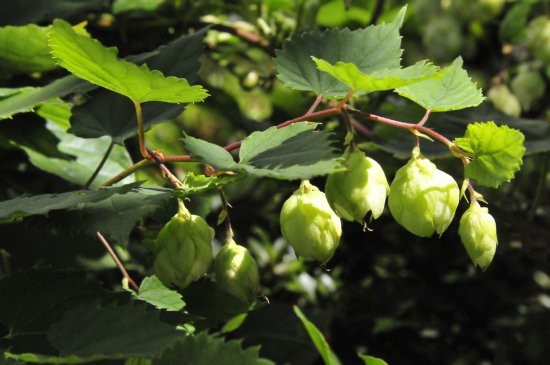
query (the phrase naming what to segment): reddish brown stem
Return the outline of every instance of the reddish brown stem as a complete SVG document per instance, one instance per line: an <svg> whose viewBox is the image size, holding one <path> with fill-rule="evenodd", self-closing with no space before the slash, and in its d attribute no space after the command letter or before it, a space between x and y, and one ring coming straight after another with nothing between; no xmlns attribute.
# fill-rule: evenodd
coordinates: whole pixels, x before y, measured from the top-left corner
<svg viewBox="0 0 550 365"><path fill-rule="evenodd" d="M99 239L105 247L112 258L125 279L127 280L129 285L137 292L139 292L139 287L130 276L126 270L124 266L114 251L111 246L101 233L98 230L96 233Z"/></svg>

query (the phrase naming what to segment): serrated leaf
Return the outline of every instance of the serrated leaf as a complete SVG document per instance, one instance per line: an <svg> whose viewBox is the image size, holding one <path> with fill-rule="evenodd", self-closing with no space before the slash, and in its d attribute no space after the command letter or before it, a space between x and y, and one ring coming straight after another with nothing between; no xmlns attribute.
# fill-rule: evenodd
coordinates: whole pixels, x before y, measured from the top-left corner
<svg viewBox="0 0 550 365"><path fill-rule="evenodd" d="M182 296L177 292L166 287L155 275L144 278L140 285L138 294L135 294L136 299L144 301L160 309L164 309L168 311L179 311L185 306L185 302L182 300Z"/></svg>
<svg viewBox="0 0 550 365"><path fill-rule="evenodd" d="M48 71L54 69L56 65L49 52L47 41L47 35L50 27L41 27L33 24L22 26L9 26L0 28L0 68L5 72L15 74Z"/></svg>
<svg viewBox="0 0 550 365"><path fill-rule="evenodd" d="M377 70L399 68L402 51L399 30L402 24L406 10L405 6L398 14L391 23L371 26L366 28L352 31L348 29L338 30L334 29L321 32L310 32L294 36L283 44L283 49L277 51L275 61L279 78L286 84L295 89L314 92L328 97L337 97L345 95L349 89L349 87L316 68L311 56L333 63L341 61L355 64L361 72L371 73Z"/></svg>
<svg viewBox="0 0 550 365"><path fill-rule="evenodd" d="M8 329L8 338L13 339L19 336L25 336L44 335L51 324L58 320L67 310L75 306L93 299L99 299L104 292L94 283L88 281L83 273L72 270L59 271L55 272L43 269L17 273L0 279L0 323Z"/></svg>
<svg viewBox="0 0 550 365"><path fill-rule="evenodd" d="M463 150L474 155L473 160L465 167L465 176L475 180L478 184L496 188L503 182L511 180L522 165L522 159L525 152L524 141L524 136L520 131L504 126L497 126L494 122L480 122L469 124L464 137L455 139L454 143Z"/></svg>
<svg viewBox="0 0 550 365"><path fill-rule="evenodd" d="M395 89L396 93L413 101L426 109L430 109L434 112L438 112L456 110L476 106L482 103L484 99L482 92L470 78L467 73L462 67L462 59L459 57L455 59L451 65L441 70L442 78L434 78Z"/></svg>
<svg viewBox="0 0 550 365"><path fill-rule="evenodd" d="M363 360L365 365L388 365L387 362L379 358L373 356L367 355L363 355L359 354L358 356Z"/></svg>
<svg viewBox="0 0 550 365"><path fill-rule="evenodd" d="M324 60L312 57L318 69L329 74L336 79L353 89L366 92L367 93L376 91L389 90L426 80L427 79L441 77L438 73L438 67L427 61L421 61L409 67L404 68L384 69L366 73L362 72L355 64L346 62L338 62L333 65Z"/></svg>
<svg viewBox="0 0 550 365"><path fill-rule="evenodd" d="M98 190L82 190L57 194L48 194L32 196L23 196L6 201L0 202L0 222L4 222L33 215L42 215L54 210L72 209L87 203L94 203L108 198L115 194L124 194L139 186L142 183L135 183L124 186L108 188L102 188Z"/></svg>
<svg viewBox="0 0 550 365"><path fill-rule="evenodd" d="M298 179L308 179L314 176L325 175L341 169L341 160L332 145L329 133L314 131L318 123L299 122L283 128L272 127L262 132L254 132L244 139L240 149L240 166L252 175L291 180Z"/></svg>
<svg viewBox="0 0 550 365"><path fill-rule="evenodd" d="M90 93L86 102L72 108L71 127L70 132L85 138L94 138L109 135L118 143L131 136L137 132L136 117L133 103L127 98L121 95L105 89L98 89ZM177 39L150 52L141 55L129 57L128 60L139 64L146 63L150 68L158 70L169 76L182 77L191 83L196 82L198 78L197 73L200 67L199 58L204 47L203 40L208 28L204 28L192 34L182 36ZM145 129L157 123L173 118L183 111L185 105L157 102L150 102L142 105L142 111Z"/></svg>
<svg viewBox="0 0 550 365"><path fill-rule="evenodd" d="M300 309L296 306L294 306L294 311L296 315L301 321L308 333L316 348L324 361L325 365L340 365L341 363L337 356L335 355L330 346L323 335L315 325L310 321L307 318Z"/></svg>
<svg viewBox="0 0 550 365"><path fill-rule="evenodd" d="M188 172L182 181L183 188L175 190L175 195L180 198L188 197L192 195L201 194L205 192L219 188L237 181L244 178L243 174L222 174L215 176L196 175L192 172Z"/></svg>
<svg viewBox="0 0 550 365"><path fill-rule="evenodd" d="M128 97L138 103L150 101L161 101L173 103L194 102L202 101L207 95L206 91L200 86L190 86L185 79L173 77L166 77L159 71L149 69L146 65L138 66L130 62L122 60L117 57L116 49L103 47L98 41L79 34L66 22L62 20L55 20L49 36L49 44L53 55L59 65L65 68L78 77Z"/></svg>
<svg viewBox="0 0 550 365"><path fill-rule="evenodd" d="M236 167L236 164L231 154L222 147L204 140L203 140L186 135L181 139L184 145L185 150L189 152L193 156L198 158L216 169L232 169Z"/></svg>
<svg viewBox="0 0 550 365"><path fill-rule="evenodd" d="M205 333L201 333L195 336L187 336L180 341L171 349L166 351L160 360L153 360L153 365L168 365L179 364L202 365L209 365L213 364L220 365L275 365L272 361L260 357L259 352L259 347L255 347L244 349L241 346L241 342L234 340L225 342L223 339L208 335Z"/></svg>
<svg viewBox="0 0 550 365"><path fill-rule="evenodd" d="M159 320L160 311L154 311L149 307L138 302L132 302L123 304L115 303L104 305L98 302L90 302L66 313L59 322L51 326L47 335L49 341L57 350L61 356L91 356L104 359L119 359L131 357L155 357L161 354L175 343L181 335L175 328Z"/></svg>

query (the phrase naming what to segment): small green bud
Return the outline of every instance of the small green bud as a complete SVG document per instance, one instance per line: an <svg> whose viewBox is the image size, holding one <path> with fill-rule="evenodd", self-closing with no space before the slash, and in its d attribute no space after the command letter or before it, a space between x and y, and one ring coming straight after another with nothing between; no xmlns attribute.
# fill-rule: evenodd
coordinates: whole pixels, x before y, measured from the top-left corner
<svg viewBox="0 0 550 365"><path fill-rule="evenodd" d="M457 184L451 176L440 170L431 162L420 154L419 148L414 148L412 157L407 164L398 170L390 187L388 202L391 213L397 222L414 234L423 237L431 237L435 231L440 235L445 231L451 222L459 202L459 189Z"/></svg>
<svg viewBox="0 0 550 365"><path fill-rule="evenodd" d="M236 244L234 240L230 239L220 250L215 259L215 278L218 285L221 289L237 297L246 302L253 302L260 289L260 278L257 263L247 249L240 245Z"/></svg>
<svg viewBox="0 0 550 365"><path fill-rule="evenodd" d="M326 263L333 255L338 245L341 234L341 223L340 219L332 209L329 204L324 193L307 181L303 181L300 187L296 190L292 196L287 199L282 208L280 215L280 222L282 233L285 238L292 246L298 256L314 259L322 263Z"/></svg>
<svg viewBox="0 0 550 365"><path fill-rule="evenodd" d="M214 236L214 230L199 216L193 215L184 207L180 205L180 210L160 231L155 242L155 247L156 254L153 265L156 276L166 285L175 285L184 288L207 273L212 262L213 256L211 243Z"/></svg>
<svg viewBox="0 0 550 365"><path fill-rule="evenodd" d="M465 212L461 218L458 232L460 237L468 255L474 264L479 266L483 269L487 268L491 262L494 256L498 242L495 219L488 213L488 208L480 206L477 201L473 201Z"/></svg>
<svg viewBox="0 0 550 365"><path fill-rule="evenodd" d="M348 221L355 221L363 224L363 219L370 210L374 219L378 218L382 214L386 198L389 193L389 185L381 166L374 160L368 157L358 149L349 154L345 164L347 171L332 174L327 178L325 189L327 200L338 216Z"/></svg>

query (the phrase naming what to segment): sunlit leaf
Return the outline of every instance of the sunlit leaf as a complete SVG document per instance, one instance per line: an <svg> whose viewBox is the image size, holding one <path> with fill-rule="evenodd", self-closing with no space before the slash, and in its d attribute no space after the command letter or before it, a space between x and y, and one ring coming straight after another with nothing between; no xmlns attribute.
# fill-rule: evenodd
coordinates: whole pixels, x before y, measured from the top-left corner
<svg viewBox="0 0 550 365"><path fill-rule="evenodd" d="M119 59L115 48L106 48L96 40L79 34L66 22L62 20L55 20L49 38L49 45L58 64L77 76L90 82L126 96L135 102L160 101L175 103L192 102L202 101L207 95L206 91L200 86L190 86L185 79L173 77L165 77L160 71L150 70L146 65L138 66L130 62Z"/></svg>
<svg viewBox="0 0 550 365"><path fill-rule="evenodd" d="M454 143L463 150L473 155L473 160L465 167L465 176L474 180L478 183L482 185L496 188L503 182L511 180L522 165L522 159L525 152L524 141L524 136L520 131L504 126L498 126L493 122L479 122L468 125L465 136L454 140Z"/></svg>

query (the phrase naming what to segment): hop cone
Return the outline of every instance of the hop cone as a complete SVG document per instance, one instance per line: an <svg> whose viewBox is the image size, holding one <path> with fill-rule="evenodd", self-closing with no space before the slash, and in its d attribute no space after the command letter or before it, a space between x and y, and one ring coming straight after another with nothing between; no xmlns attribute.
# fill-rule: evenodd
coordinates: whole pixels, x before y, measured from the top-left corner
<svg viewBox="0 0 550 365"><path fill-rule="evenodd" d="M496 224L494 218L488 213L488 209L479 205L477 201L473 201L468 209L464 213L460 221L459 232L462 242L470 258L474 264L479 266L483 269L487 268L491 262L494 256L498 242L496 228Z"/></svg>

